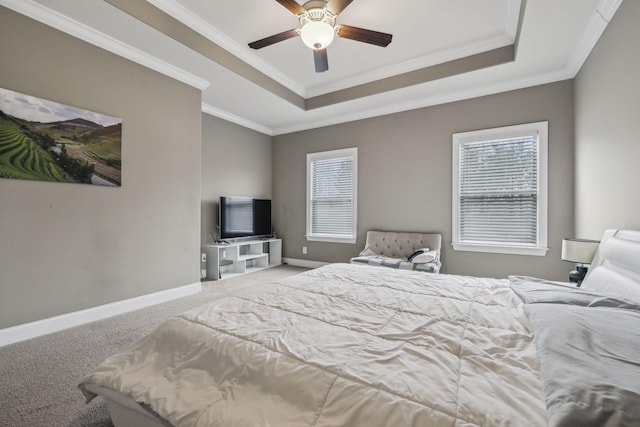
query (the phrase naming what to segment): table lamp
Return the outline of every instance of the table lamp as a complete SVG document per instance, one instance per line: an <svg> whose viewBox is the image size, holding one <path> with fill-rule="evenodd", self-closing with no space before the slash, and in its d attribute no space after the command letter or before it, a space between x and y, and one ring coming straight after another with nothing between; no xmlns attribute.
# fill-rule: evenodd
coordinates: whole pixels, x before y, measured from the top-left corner
<svg viewBox="0 0 640 427"><path fill-rule="evenodd" d="M584 264L590 264L593 259L600 242L595 240L576 239L570 238L566 238L562 240L562 250L561 259L565 261L577 263L576 270L572 271L569 276L569 282L576 283L578 288L580 286L587 272L588 268Z"/></svg>

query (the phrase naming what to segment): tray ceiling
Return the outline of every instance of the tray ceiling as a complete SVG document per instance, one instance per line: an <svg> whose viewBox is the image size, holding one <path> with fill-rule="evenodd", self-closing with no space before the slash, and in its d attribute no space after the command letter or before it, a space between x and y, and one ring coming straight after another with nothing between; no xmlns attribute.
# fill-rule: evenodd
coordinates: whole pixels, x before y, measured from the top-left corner
<svg viewBox="0 0 640 427"><path fill-rule="evenodd" d="M275 0L204 1L200 0L82 0L0 0L0 4L196 87L202 89L203 111L270 135L274 135L323 126L571 78L575 76L622 0L406 0L399 2L384 0L355 0L337 17L337 23L394 34L391 44L384 48L337 37L327 49L329 70L323 73L314 72L313 52L297 37L257 50L249 49L247 43L287 30L298 28L298 18Z"/></svg>

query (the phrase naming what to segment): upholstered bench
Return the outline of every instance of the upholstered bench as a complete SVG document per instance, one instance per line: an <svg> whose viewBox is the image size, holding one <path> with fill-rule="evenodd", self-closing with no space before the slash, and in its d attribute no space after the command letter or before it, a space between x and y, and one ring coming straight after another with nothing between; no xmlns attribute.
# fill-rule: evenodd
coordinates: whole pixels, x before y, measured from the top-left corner
<svg viewBox="0 0 640 427"><path fill-rule="evenodd" d="M441 243L441 235L433 233L397 232L381 231L368 231L364 250L356 257L349 261L354 264L364 264L401 269L416 270L434 273L438 273L441 267L440 257Z"/></svg>

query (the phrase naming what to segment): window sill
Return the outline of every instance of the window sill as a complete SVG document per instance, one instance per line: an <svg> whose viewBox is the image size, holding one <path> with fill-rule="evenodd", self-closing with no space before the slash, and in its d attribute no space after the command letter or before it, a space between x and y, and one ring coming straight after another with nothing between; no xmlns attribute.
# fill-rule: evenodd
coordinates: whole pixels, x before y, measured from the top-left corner
<svg viewBox="0 0 640 427"><path fill-rule="evenodd" d="M517 246L499 245L479 244L452 242L453 249L457 251L483 252L488 253L493 253L517 255L545 256L549 248L543 247Z"/></svg>
<svg viewBox="0 0 640 427"><path fill-rule="evenodd" d="M305 235L306 239L309 241L318 241L323 242L340 243L344 243L355 244L357 239L356 237L352 236L345 236L323 235Z"/></svg>

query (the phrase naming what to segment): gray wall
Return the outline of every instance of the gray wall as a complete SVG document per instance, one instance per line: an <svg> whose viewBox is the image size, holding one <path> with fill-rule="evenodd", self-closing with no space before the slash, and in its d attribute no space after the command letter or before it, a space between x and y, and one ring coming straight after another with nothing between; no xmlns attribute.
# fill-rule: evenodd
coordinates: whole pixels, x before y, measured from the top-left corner
<svg viewBox="0 0 640 427"><path fill-rule="evenodd" d="M318 129L273 137L273 181L275 228L284 245L284 257L330 262L346 262L363 248L366 230L373 229L440 232L443 236L443 272L505 278L509 274L524 274L565 281L572 266L560 260L561 239L573 233L573 207L574 97L572 80L557 83ZM549 120L549 252L543 257L489 254L454 251L450 247L451 235L452 133L538 121ZM358 240L355 245L305 241L305 205L306 153L358 146ZM308 246L308 255L302 255L302 246Z"/></svg>
<svg viewBox="0 0 640 427"><path fill-rule="evenodd" d="M202 189L201 212L201 245L210 244L217 230L218 218L218 201L220 196L238 196L262 198L272 198L272 141L271 137L212 116L204 114L202 120Z"/></svg>
<svg viewBox="0 0 640 427"><path fill-rule="evenodd" d="M599 239L606 228L640 229L640 139L638 135L638 122L640 118L640 50L637 45L640 35L640 1L625 1L621 5L578 75L575 82L576 105L576 237Z"/></svg>
<svg viewBox="0 0 640 427"><path fill-rule="evenodd" d="M122 187L114 188L86 185L0 179L0 328L7 327L199 281L200 171L201 103L199 91L10 11L0 6L0 87L123 118L122 165Z"/></svg>

